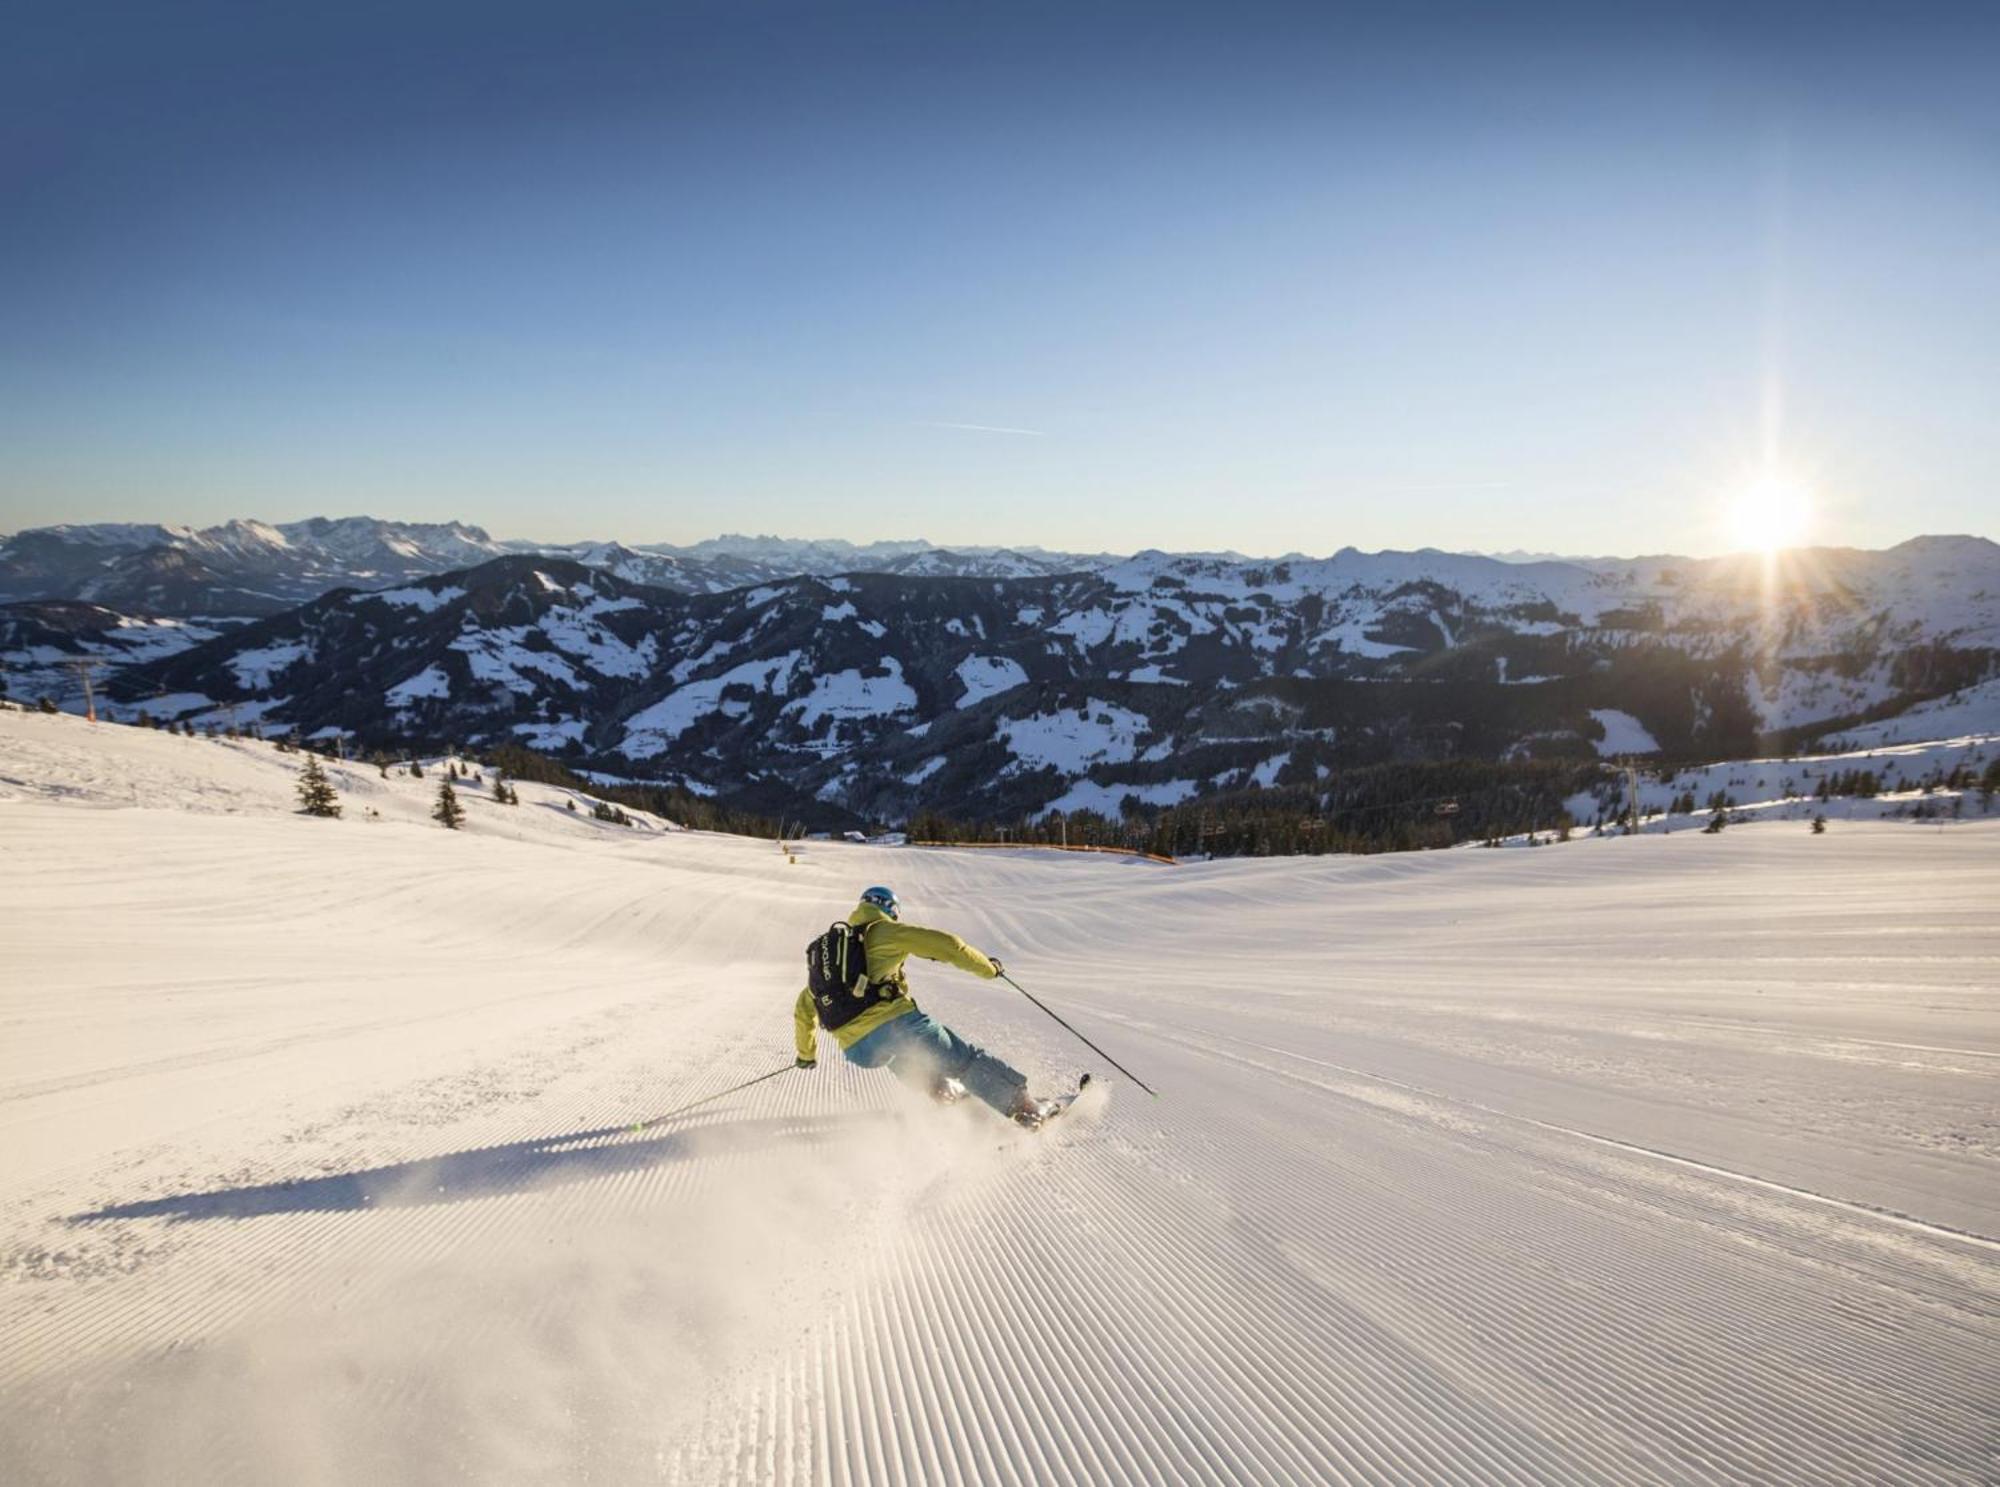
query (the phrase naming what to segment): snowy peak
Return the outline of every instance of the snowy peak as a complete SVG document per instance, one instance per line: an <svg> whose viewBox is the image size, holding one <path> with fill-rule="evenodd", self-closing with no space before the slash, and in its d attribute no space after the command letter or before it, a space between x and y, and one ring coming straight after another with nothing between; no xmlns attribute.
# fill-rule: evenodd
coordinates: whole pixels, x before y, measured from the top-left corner
<svg viewBox="0 0 2000 1487"><path fill-rule="evenodd" d="M277 528L279 540L341 565L378 565L388 570L409 564L460 566L496 555L503 550L483 529L463 523L406 523L385 521L370 517L314 518Z"/></svg>
<svg viewBox="0 0 2000 1487"><path fill-rule="evenodd" d="M366 516L275 524L239 519L206 529L128 524L32 529L0 542L0 599L86 598L124 609L167 615L254 615L274 613L342 585L390 581L464 567L505 551L479 528L460 523L397 523Z"/></svg>

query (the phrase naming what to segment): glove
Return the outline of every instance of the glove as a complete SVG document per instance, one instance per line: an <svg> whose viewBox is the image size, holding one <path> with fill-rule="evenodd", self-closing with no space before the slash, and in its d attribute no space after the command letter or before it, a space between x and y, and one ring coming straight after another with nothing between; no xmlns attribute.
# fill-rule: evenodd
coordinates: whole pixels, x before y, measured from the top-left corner
<svg viewBox="0 0 2000 1487"><path fill-rule="evenodd" d="M816 1066L816 1059L800 1056L795 1061L794 1069L805 1070L813 1070Z"/></svg>

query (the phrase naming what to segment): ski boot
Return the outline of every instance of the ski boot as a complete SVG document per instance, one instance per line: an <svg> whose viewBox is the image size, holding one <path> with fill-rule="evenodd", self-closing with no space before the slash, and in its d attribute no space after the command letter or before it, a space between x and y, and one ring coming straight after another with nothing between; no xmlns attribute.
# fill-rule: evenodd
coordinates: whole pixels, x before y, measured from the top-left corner
<svg viewBox="0 0 2000 1487"><path fill-rule="evenodd" d="M962 1081L952 1077L942 1077L934 1083L931 1090L931 1098L940 1105L953 1105L966 1098L968 1091Z"/></svg>
<svg viewBox="0 0 2000 1487"><path fill-rule="evenodd" d="M1060 1109L1058 1102L1036 1098L1023 1086L1008 1113L1010 1119L1025 1129L1037 1130Z"/></svg>

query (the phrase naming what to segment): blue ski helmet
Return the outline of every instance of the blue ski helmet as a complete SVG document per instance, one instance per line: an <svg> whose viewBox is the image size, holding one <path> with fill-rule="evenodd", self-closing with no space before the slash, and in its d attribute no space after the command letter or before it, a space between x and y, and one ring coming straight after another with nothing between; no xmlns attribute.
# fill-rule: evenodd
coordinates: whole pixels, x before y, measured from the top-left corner
<svg viewBox="0 0 2000 1487"><path fill-rule="evenodd" d="M873 905L887 914L892 920L899 919L900 903L894 891L884 886L872 886L863 891L860 897L862 903Z"/></svg>

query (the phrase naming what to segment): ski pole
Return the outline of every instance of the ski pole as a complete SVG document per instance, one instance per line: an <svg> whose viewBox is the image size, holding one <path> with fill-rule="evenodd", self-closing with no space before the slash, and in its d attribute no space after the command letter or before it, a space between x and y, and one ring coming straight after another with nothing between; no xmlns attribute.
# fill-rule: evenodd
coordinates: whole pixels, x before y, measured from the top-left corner
<svg viewBox="0 0 2000 1487"><path fill-rule="evenodd" d="M686 1112L791 1071L796 1065L788 1064L780 1068L683 1105L665 1113L634 1124L628 1129L635 1132L659 1124Z"/></svg>
<svg viewBox="0 0 2000 1487"><path fill-rule="evenodd" d="M1003 971L999 976L1051 1018L1148 1094L1156 1098L1159 1094L1111 1057L1045 1004L1028 992Z"/></svg>

